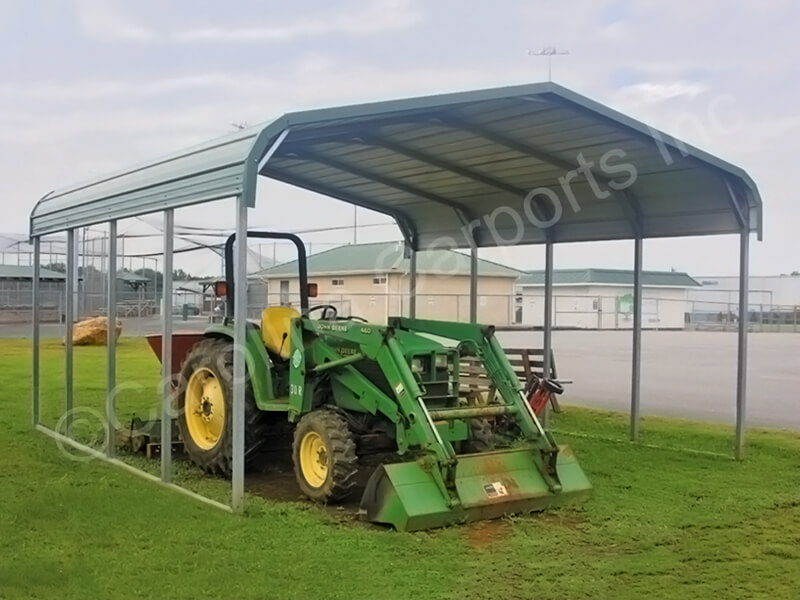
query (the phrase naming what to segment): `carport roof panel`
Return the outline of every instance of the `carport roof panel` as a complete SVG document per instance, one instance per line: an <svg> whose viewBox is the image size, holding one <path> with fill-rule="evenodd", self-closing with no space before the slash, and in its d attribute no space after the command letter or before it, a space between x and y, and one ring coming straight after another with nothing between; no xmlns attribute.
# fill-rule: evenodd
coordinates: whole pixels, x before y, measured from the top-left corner
<svg viewBox="0 0 800 600"><path fill-rule="evenodd" d="M471 230L479 247L515 243L567 242L630 238L737 233L744 229L761 232L761 201L755 184L743 170L556 84L543 83L290 113L264 126L253 128L137 170L134 180L114 177L52 195L38 204L32 216L32 234L53 231L94 219L96 223L121 213L142 212L243 193L252 205L256 197L247 184L253 165L260 165L263 175L394 216L411 244L419 248L469 246ZM554 202L560 214L547 229L538 225L552 218ZM285 135L266 163L261 164L278 136ZM594 163L578 173L581 161Z"/></svg>

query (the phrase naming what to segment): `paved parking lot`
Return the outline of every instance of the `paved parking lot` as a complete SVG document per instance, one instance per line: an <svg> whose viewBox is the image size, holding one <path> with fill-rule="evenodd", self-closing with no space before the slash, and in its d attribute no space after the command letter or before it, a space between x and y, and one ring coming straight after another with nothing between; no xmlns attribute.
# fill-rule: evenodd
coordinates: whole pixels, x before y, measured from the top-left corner
<svg viewBox="0 0 800 600"><path fill-rule="evenodd" d="M641 414L674 416L725 423L734 423L737 338L734 332L644 331L642 344ZM627 411L630 403L631 353L631 333L623 331L554 331L553 345L559 376L574 380L565 393L565 402L616 410ZM800 430L800 334L784 333L751 333L749 337L748 401L748 424L782 427ZM507 347L541 347L541 332L502 332L497 335Z"/></svg>

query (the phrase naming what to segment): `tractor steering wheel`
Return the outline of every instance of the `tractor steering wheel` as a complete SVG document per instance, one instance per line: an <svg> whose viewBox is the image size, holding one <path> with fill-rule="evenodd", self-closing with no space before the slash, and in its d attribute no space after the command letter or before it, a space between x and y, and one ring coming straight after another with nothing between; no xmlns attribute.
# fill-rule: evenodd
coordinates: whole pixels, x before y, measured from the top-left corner
<svg viewBox="0 0 800 600"><path fill-rule="evenodd" d="M320 320L336 320L338 311L336 307L330 304L322 304L311 307L308 311L309 317L313 311L322 311L320 318Z"/></svg>
<svg viewBox="0 0 800 600"><path fill-rule="evenodd" d="M341 321L355 321L365 323L366 323L370 322L366 319L362 317L354 315L351 315L347 317L339 317L337 316L336 320Z"/></svg>

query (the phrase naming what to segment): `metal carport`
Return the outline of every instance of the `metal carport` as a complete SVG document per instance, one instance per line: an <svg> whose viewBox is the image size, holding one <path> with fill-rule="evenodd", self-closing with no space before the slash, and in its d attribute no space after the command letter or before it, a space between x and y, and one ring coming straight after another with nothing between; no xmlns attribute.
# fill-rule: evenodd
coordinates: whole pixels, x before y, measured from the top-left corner
<svg viewBox="0 0 800 600"><path fill-rule="evenodd" d="M546 244L544 357L551 346L553 245L558 242L634 239L634 315L631 398L631 439L637 438L639 413L642 239L658 237L739 234L741 241L736 456L744 456L747 336L747 275L750 232L761 235L762 205L756 185L743 170L557 84L543 83L290 113L278 119L139 166L45 195L32 210L30 228L38 270L41 235L67 230L69 239L68 273L75 273L74 228L108 221L113 240L118 219L163 211L165 216L165 288L171 285L174 208L231 197L237 197L236 239L243 240L247 227L247 208L255 206L257 177L261 175L391 216L395 220L411 251L413 316L416 251L439 247L470 247L472 256L471 315L475 319L477 291L477 248L514 244ZM243 384L234 385L234 436L233 507L240 507L243 491ZM34 307L34 422L38 425L38 306ZM169 357L172 332L170 299L164 297L164 356ZM246 244L237 244L235 283L246 281ZM72 348L67 336L66 411L72 408ZM109 344L108 390L115 386L114 343ZM171 475L170 455L162 454L162 481L169 482ZM240 353L235 353L234 377L243 381L244 363ZM244 341L245 319L235 319L236 345ZM246 314L246 294L237 294L234 315ZM164 389L162 415L170 415L170 390ZM109 318L115 317L113 291L109 285ZM114 265L115 244L111 243L109 265ZM171 373L168 357L163 366L165 375ZM114 446L108 441L105 453L111 456ZM165 418L164 439L170 439Z"/></svg>

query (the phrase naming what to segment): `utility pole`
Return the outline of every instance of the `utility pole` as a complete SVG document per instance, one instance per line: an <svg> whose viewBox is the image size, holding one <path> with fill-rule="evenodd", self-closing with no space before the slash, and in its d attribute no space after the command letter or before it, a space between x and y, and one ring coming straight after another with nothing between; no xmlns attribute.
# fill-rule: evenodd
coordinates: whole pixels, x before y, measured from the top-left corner
<svg viewBox="0 0 800 600"><path fill-rule="evenodd" d="M554 56L569 55L569 50L559 50L553 46L546 46L537 50L528 50L528 55L531 56L546 57L548 62L548 81L552 81L552 57Z"/></svg>
<svg viewBox="0 0 800 600"><path fill-rule="evenodd" d="M357 241L357 209L358 209L357 205L353 205L353 243L355 246L358 242Z"/></svg>

